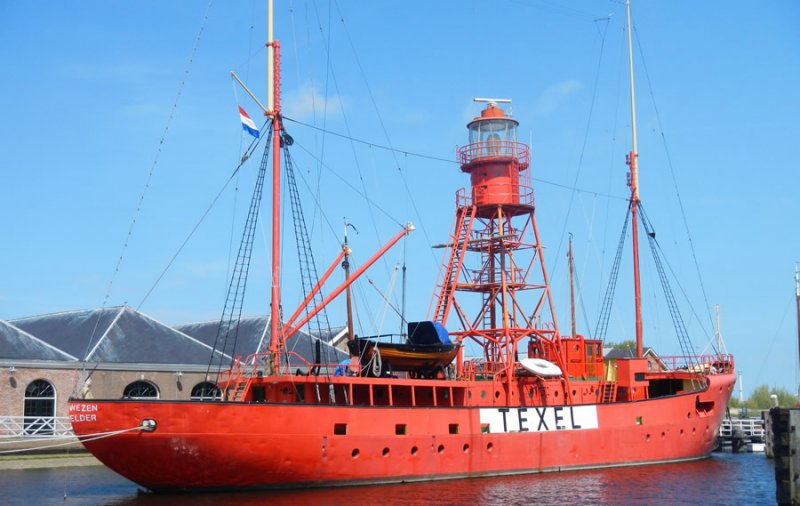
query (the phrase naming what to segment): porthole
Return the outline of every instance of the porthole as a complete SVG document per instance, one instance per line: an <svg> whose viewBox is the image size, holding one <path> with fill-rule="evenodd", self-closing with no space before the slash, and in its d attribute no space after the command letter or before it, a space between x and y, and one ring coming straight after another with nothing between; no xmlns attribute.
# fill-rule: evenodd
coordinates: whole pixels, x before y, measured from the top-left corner
<svg viewBox="0 0 800 506"><path fill-rule="evenodd" d="M410 452L412 456L416 455L418 453L418 449L417 446L413 446Z"/></svg>
<svg viewBox="0 0 800 506"><path fill-rule="evenodd" d="M444 451L445 446L440 444L437 449L437 453L442 454Z"/></svg>
<svg viewBox="0 0 800 506"><path fill-rule="evenodd" d="M464 444L463 447L463 452L465 453L469 453L470 448L469 444Z"/></svg>
<svg viewBox="0 0 800 506"><path fill-rule="evenodd" d="M359 449L353 449L351 454L354 459L359 457L360 453Z"/></svg>
<svg viewBox="0 0 800 506"><path fill-rule="evenodd" d="M384 447L382 451L382 455L383 457L387 457L390 455L390 451L388 447Z"/></svg>

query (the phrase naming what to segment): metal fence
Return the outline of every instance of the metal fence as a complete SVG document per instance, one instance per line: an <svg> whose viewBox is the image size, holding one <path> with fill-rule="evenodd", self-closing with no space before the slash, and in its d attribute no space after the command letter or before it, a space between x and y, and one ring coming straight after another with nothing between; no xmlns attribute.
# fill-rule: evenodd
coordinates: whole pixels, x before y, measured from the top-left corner
<svg viewBox="0 0 800 506"><path fill-rule="evenodd" d="M0 416L0 438L61 438L67 436L73 436L72 428L69 417L47 417L13 416Z"/></svg>

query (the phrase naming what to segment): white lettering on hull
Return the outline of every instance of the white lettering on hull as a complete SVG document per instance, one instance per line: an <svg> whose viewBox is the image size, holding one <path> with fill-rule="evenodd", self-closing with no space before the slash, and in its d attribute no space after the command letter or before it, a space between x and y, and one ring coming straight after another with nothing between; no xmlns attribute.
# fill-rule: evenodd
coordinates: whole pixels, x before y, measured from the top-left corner
<svg viewBox="0 0 800 506"><path fill-rule="evenodd" d="M98 406L97 404L86 404L83 403L79 404L71 404L69 408L70 414L70 423L91 422L96 422L97 418Z"/></svg>
<svg viewBox="0 0 800 506"><path fill-rule="evenodd" d="M553 431L598 429L597 406L549 406L547 407L487 408L480 409L480 424L488 424L490 433L519 432L546 432Z"/></svg>

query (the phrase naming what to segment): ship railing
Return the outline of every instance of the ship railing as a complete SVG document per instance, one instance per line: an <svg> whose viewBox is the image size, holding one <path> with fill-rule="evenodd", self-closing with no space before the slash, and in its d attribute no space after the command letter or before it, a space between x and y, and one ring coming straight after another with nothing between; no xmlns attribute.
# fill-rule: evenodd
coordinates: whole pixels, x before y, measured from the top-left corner
<svg viewBox="0 0 800 506"><path fill-rule="evenodd" d="M32 416L0 416L0 439L11 438L57 438L74 435L73 434L69 416L58 417L56 416L44 416L40 417Z"/></svg>
<svg viewBox="0 0 800 506"><path fill-rule="evenodd" d="M471 163L477 160L490 160L494 158L503 159L511 158L517 161L522 167L527 167L530 162L530 152L529 148L526 144L514 141L502 140L488 140L479 142L472 143L457 149L456 155L459 164L463 166Z"/></svg>
<svg viewBox="0 0 800 506"><path fill-rule="evenodd" d="M504 362L499 362L482 359L471 359L464 362L463 370L465 379L472 380L480 380L491 379L498 375L507 371L508 367Z"/></svg>
<svg viewBox="0 0 800 506"><path fill-rule="evenodd" d="M716 355L686 356L664 356L656 357L664 371L685 371L707 375L720 374L725 374L733 372L735 368L733 356L726 354L720 354Z"/></svg>
<svg viewBox="0 0 800 506"><path fill-rule="evenodd" d="M257 353L249 355L243 360L238 356L230 370L220 374L220 384L227 386L240 382L245 378L262 377L269 374L273 355L269 353ZM279 353L280 362L279 371L289 373L294 369L299 370L305 375L314 371L325 374L330 373L340 364L336 363L313 363L295 351L283 351Z"/></svg>

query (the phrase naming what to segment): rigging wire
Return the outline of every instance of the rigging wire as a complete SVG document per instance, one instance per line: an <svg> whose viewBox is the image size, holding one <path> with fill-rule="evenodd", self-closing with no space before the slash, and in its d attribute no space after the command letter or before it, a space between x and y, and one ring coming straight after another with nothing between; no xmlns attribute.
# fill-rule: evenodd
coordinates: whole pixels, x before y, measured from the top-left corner
<svg viewBox="0 0 800 506"><path fill-rule="evenodd" d="M248 278L257 223L267 169L269 165L272 130L275 126L273 122L267 131L265 146L258 172L235 263L228 287L224 307L219 321L213 346L213 350L219 350L223 353L219 355L219 371L222 367L223 354L235 357L241 323L241 319ZM209 376L214 359L213 352L210 356L206 375ZM221 339L221 346L217 346ZM272 149L280 149L276 146Z"/></svg>
<svg viewBox="0 0 800 506"><path fill-rule="evenodd" d="M138 312L159 283L188 243L215 205L231 182L244 164L250 157L259 143L261 139L259 138L253 140L243 156L241 160L212 201L208 206L192 229L186 237L153 284L139 303L136 308ZM270 122L268 121L262 127L262 132Z"/></svg>
<svg viewBox="0 0 800 506"><path fill-rule="evenodd" d="M391 139L379 109L370 85L352 39L347 28L344 18L337 2L334 0L340 20L341 24L367 90L368 95L375 111L377 118L387 142L391 148ZM430 251L434 264L438 266L438 261L432 247L433 244L428 235L426 227L421 213L420 213L412 193L409 187L408 182L397 158L395 150L391 151L397 170L400 175L402 181L408 198L419 222L419 227L422 231Z"/></svg>
<svg viewBox="0 0 800 506"><path fill-rule="evenodd" d="M396 148L354 137L334 131L324 130L319 127L289 117L283 116L283 121L289 121L302 126L316 130L323 131L327 134L378 149L399 153L408 156L414 157L456 165L459 163L456 160L443 158L439 157ZM612 194L609 192L601 192L593 190L588 190L536 177L530 177L533 181L580 193L616 200L626 201L628 197Z"/></svg>
<svg viewBox="0 0 800 506"><path fill-rule="evenodd" d="M598 28L601 37L601 41L593 85L592 95L580 153L576 171L572 187L576 189L583 166L583 162L586 151L598 91L598 87L607 31L609 26L610 16L605 18L596 19L595 24L599 21L606 21L605 29L601 32ZM567 233L568 224L577 191L572 190L570 194L567 210L564 216L564 223L555 257L552 273L554 279L560 263L560 253L564 245L565 237Z"/></svg>
<svg viewBox="0 0 800 506"><path fill-rule="evenodd" d="M342 100L342 95L339 89L336 75L331 66L330 54L331 32L332 4L329 0L328 7L329 7L328 16L327 39L324 38L325 32L319 20L319 12L316 8L315 3L315 12L317 15L317 20L325 49L327 57L326 62L326 87L325 94L326 100L328 91L327 86L327 80L330 75L337 93L337 97L345 128L350 135L351 131L348 119ZM368 193L360 162L353 142L351 141L350 145L353 155L354 162L364 194ZM380 233L371 204L367 201L367 208L368 212L375 236L380 245L384 242ZM388 263L385 258L380 258L388 276L390 271ZM324 156L320 155L320 163Z"/></svg>
<svg viewBox="0 0 800 506"><path fill-rule="evenodd" d="M594 334L595 338L605 341L607 328L609 323L616 285L618 278L622 255L631 213L630 204L626 211L625 219L624 223L618 244L617 250L607 286L596 329Z"/></svg>
<svg viewBox="0 0 800 506"><path fill-rule="evenodd" d="M198 48L203 35L211 8L214 0L209 0L205 10L187 62L164 128L146 179L144 187L140 195L119 256L102 302L101 309L105 308L112 292L113 286L119 272L147 193L160 158L161 153L185 86ZM85 372L85 358L88 353L96 334L99 323L98 319L91 333L79 368L81 372ZM77 386L79 379L77 367L73 391L77 394Z"/></svg>
<svg viewBox="0 0 800 506"><path fill-rule="evenodd" d="M659 253L660 249L656 239L656 234L644 210L643 206L639 202L638 206L642 220L642 224L645 230L659 278L663 289L669 312L673 322L678 339L679 345L684 356L688 362L689 370L693 370L693 367L697 361L696 353L682 316L670 285ZM693 374L690 379L694 388L695 386L695 377Z"/></svg>
<svg viewBox="0 0 800 506"><path fill-rule="evenodd" d="M371 199L364 193L358 189L343 177L336 172L334 170L301 144L295 140L295 145L297 146L305 152L311 157L320 162L321 166L329 171L352 190L358 195L373 206L385 216L393 222L402 227L406 225L395 218L387 211L378 205L375 201Z"/></svg>
<svg viewBox="0 0 800 506"><path fill-rule="evenodd" d="M680 282L676 273L667 259L665 254L658 241L654 241L655 245L658 249L664 262L685 299L693 315L697 320L702 332L706 335L712 336L714 334L709 332L708 328L704 325L691 302L690 298ZM655 232L650 221L646 218L644 208L640 205L640 210L645 219L647 219L647 225L652 233L655 239ZM712 340L710 343L716 354L719 352Z"/></svg>
<svg viewBox="0 0 800 506"><path fill-rule="evenodd" d="M233 190L233 196L230 231L228 245L228 253L226 263L226 274L224 279L227 280L231 274L231 266L232 252L234 244L236 217L237 213L240 177L238 174L236 178L236 183ZM254 31L255 23L255 2L252 5L248 45L248 51L250 52L253 46ZM238 88L234 78L231 75L231 84L236 107L239 106ZM249 81L251 57L245 62L244 77L245 82ZM247 133L241 132L239 146L237 153L241 153ZM223 284L223 291L227 291L227 286Z"/></svg>
<svg viewBox="0 0 800 506"><path fill-rule="evenodd" d="M617 68L616 74L617 78L615 97L616 98L614 108L612 133L610 151L607 192L610 193L613 185L614 168L616 164L615 159L616 155L617 127L619 119L620 101L623 77L624 73L619 71L622 67L625 60L626 52L625 37L620 37L619 42ZM608 238L611 206L606 206L606 212L601 255L599 269L600 274L599 279L603 279L606 255L606 246ZM597 305L600 305L602 294L602 284L598 282Z"/></svg>
<svg viewBox="0 0 800 506"><path fill-rule="evenodd" d="M675 190L684 227L686 232L699 282L704 299L707 314L712 328L714 327L714 322L710 308L711 308L705 287L691 233L689 228L688 221L685 209L678 185L672 159L665 136L660 114L655 98L652 85L638 32L634 26L634 31L645 75L655 114L671 177L672 182Z"/></svg>

